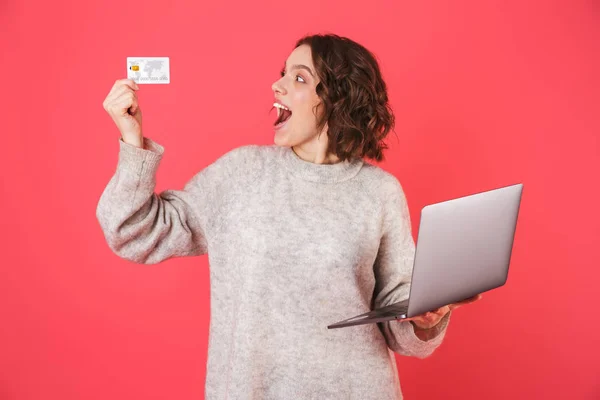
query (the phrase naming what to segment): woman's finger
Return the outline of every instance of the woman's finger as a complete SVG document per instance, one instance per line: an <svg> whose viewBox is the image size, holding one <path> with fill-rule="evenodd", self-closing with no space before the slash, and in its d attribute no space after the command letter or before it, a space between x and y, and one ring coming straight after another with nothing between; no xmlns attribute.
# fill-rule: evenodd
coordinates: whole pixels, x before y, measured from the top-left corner
<svg viewBox="0 0 600 400"><path fill-rule="evenodd" d="M450 311L450 307L448 306L444 306L442 307L441 307L437 310L434 312L441 317L442 317Z"/></svg>
<svg viewBox="0 0 600 400"><path fill-rule="evenodd" d="M424 314L422 319L424 323L430 324L440 319L440 316L436 313L432 312L428 312Z"/></svg>
<svg viewBox="0 0 600 400"><path fill-rule="evenodd" d="M445 314L451 310L449 306L443 306L435 310L416 316L409 318L403 319L410 322L410 320L417 321L423 321L430 322L442 318Z"/></svg>

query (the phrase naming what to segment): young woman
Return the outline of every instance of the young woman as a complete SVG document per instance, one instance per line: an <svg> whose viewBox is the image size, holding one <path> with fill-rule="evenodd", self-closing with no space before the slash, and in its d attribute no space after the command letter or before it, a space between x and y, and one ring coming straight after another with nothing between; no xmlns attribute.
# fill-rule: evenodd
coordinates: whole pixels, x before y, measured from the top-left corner
<svg viewBox="0 0 600 400"><path fill-rule="evenodd" d="M398 399L402 397L394 353L426 358L443 340L451 310L460 304L449 305L406 322L394 321L329 330L326 325L402 300L408 297L415 248L406 198L397 178L363 159L383 160L384 139L395 123L376 58L367 49L352 40L334 35L314 35L300 39L286 61L280 77L272 86L277 114L273 146L248 145L235 148L192 177L182 190L168 190L155 194L155 175L165 148L142 134L141 113L135 91L140 89L132 80L117 80L103 104L121 132L118 168L99 199L97 217L110 248L119 256L137 263L154 264L173 257L208 255L210 267L211 311L205 399Z"/></svg>

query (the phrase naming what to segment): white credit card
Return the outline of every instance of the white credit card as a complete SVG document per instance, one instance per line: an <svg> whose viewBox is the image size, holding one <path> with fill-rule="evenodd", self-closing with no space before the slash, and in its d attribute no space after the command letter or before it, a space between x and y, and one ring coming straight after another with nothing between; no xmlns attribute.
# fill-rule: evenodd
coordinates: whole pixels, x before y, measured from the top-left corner
<svg viewBox="0 0 600 400"><path fill-rule="evenodd" d="M133 80L138 84L166 84L170 83L170 76L169 57L127 57L127 78Z"/></svg>

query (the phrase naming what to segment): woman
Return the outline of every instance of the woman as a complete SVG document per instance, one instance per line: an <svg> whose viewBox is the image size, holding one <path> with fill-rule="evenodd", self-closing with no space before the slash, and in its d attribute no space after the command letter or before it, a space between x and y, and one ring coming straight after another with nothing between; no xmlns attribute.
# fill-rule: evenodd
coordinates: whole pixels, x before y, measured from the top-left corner
<svg viewBox="0 0 600 400"><path fill-rule="evenodd" d="M135 92L139 87L131 80L118 80L103 104L121 131L118 167L99 200L97 216L111 250L121 257L139 263L154 264L173 257L209 255L211 291L211 313L205 399L402 399L393 352L425 358L442 342L453 304L405 322L394 321L329 330L326 325L407 298L415 249L406 199L398 179L362 158L383 160L384 139L395 123L378 65L372 54L358 43L335 35L315 35L299 39L272 88L278 113L273 146L249 145L235 148L192 177L182 190L167 190L155 195L155 174L165 148L141 134L141 113Z"/></svg>

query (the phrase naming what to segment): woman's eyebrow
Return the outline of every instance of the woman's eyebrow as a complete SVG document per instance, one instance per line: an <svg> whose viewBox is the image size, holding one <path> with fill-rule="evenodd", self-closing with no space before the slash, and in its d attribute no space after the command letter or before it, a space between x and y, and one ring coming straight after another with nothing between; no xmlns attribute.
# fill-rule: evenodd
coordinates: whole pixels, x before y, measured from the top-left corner
<svg viewBox="0 0 600 400"><path fill-rule="evenodd" d="M314 79L314 75L312 71L308 66L300 64L294 64L296 65L292 65L291 69L304 69L308 71ZM286 67L284 64L283 70L285 71Z"/></svg>

